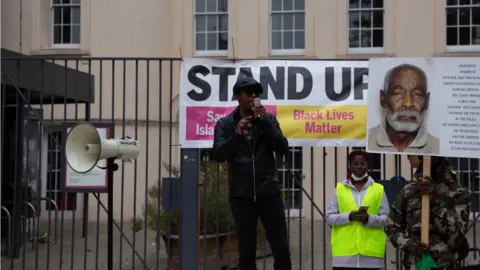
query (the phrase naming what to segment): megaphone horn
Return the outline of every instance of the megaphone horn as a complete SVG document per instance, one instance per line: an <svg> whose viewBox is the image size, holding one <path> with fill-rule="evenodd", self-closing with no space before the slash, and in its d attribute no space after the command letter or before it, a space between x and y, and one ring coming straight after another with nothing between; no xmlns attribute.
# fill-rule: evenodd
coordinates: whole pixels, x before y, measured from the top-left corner
<svg viewBox="0 0 480 270"><path fill-rule="evenodd" d="M140 152L140 146L138 141L131 139L110 139L102 138L93 124L86 123L82 123L74 126L67 135L65 150L66 159L68 164L71 169L78 173L85 173L91 171L97 164L99 160L114 158L129 161L137 158Z"/></svg>

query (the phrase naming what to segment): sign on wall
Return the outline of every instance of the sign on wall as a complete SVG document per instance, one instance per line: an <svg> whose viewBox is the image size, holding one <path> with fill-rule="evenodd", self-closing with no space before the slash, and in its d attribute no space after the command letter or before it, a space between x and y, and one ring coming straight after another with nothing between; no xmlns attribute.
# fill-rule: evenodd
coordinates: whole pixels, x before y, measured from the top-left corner
<svg viewBox="0 0 480 270"><path fill-rule="evenodd" d="M262 103L268 111L276 116L284 134L288 138L290 146L365 146L366 130L366 93L368 82L368 61L266 61L262 60L236 61L197 59L185 59L182 63L180 89L180 142L183 148L212 148L215 124L222 117L227 115L235 109L237 105L232 89L237 79L246 76L251 76L262 84L264 91Z"/></svg>
<svg viewBox="0 0 480 270"><path fill-rule="evenodd" d="M394 58L372 59L369 64L369 76L367 135L367 151L378 153L394 153L413 154L476 158L480 157L480 58L465 58Z"/></svg>

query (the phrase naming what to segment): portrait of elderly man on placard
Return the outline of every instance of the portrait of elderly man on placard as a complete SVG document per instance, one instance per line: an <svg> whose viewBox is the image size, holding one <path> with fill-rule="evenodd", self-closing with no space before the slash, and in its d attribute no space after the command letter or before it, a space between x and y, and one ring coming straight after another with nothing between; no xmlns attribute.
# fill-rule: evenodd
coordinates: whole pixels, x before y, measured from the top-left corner
<svg viewBox="0 0 480 270"><path fill-rule="evenodd" d="M368 149L372 151L435 154L439 154L439 139L428 133L425 118L430 100L430 94L428 90L428 80L425 72L419 67L409 64L401 64L388 71L385 76L383 89L380 90L380 102L382 109L382 118L379 125L368 130Z"/></svg>

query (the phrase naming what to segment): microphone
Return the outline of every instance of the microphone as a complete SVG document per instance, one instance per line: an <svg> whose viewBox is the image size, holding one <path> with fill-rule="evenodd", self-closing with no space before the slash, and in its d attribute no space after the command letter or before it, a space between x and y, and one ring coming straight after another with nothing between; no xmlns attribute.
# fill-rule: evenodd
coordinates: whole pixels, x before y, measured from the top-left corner
<svg viewBox="0 0 480 270"><path fill-rule="evenodd" d="M257 96L254 100L254 107L256 108L261 107L261 99L258 97Z"/></svg>
<svg viewBox="0 0 480 270"><path fill-rule="evenodd" d="M249 128L244 130L244 135L247 140L251 140L252 138L252 129ZM261 106L261 99L257 97L254 100L254 108L257 108ZM257 117L256 115L253 115L253 120ZM253 123L253 121L252 120L252 125ZM253 108L252 109L253 111Z"/></svg>

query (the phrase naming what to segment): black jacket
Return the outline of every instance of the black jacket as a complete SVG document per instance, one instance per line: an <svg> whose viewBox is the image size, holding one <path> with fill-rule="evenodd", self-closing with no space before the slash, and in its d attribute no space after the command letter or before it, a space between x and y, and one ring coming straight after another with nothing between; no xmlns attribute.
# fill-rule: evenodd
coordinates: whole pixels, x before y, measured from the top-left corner
<svg viewBox="0 0 480 270"><path fill-rule="evenodd" d="M229 184L229 192L231 197L242 198L246 198L263 197L275 194L280 192L275 159L274 152L278 155L283 155L287 153L288 149L288 140L283 136L278 122L275 116L267 112L267 118L264 120L255 120L253 124L252 137L251 141L253 150L253 155L249 141L242 136L236 134L235 129L240 117L239 108L236 108L232 113L227 116L220 119L215 126L214 144L213 146L212 159L219 162L228 162ZM255 190L254 188L253 157L255 155Z"/></svg>

